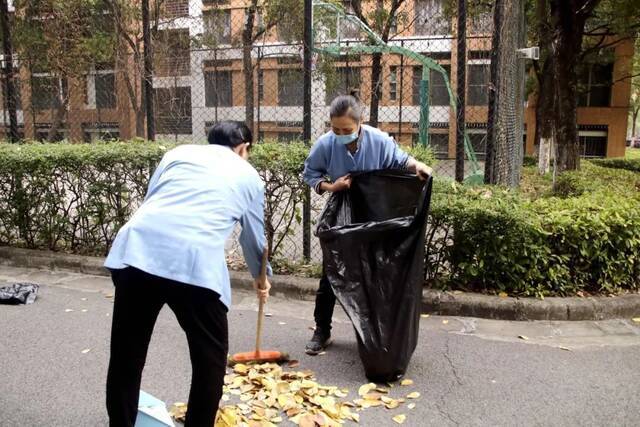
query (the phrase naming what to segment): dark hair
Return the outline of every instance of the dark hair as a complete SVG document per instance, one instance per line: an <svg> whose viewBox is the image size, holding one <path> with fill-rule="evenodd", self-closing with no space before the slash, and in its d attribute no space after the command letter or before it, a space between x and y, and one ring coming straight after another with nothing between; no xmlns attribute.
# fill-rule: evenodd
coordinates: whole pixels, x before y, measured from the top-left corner
<svg viewBox="0 0 640 427"><path fill-rule="evenodd" d="M330 118L347 116L358 122L362 121L363 109L361 104L354 96L348 95L342 95L337 97L331 102L330 109Z"/></svg>
<svg viewBox="0 0 640 427"><path fill-rule="evenodd" d="M209 144L227 146L233 148L244 143L252 144L252 134L250 129L242 122L224 121L216 124L211 128L208 134L208 140Z"/></svg>

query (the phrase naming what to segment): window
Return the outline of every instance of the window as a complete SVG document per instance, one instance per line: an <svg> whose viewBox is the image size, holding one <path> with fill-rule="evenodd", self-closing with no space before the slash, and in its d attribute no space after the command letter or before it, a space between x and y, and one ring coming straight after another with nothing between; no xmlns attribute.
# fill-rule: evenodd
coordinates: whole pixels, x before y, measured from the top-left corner
<svg viewBox="0 0 640 427"><path fill-rule="evenodd" d="M397 87L398 69L396 66L392 66L391 68L390 66L389 87L389 97L391 101L393 101L397 100Z"/></svg>
<svg viewBox="0 0 640 427"><path fill-rule="evenodd" d="M221 10L208 10L203 12L204 25L207 39L212 45L227 45L231 44L231 12L228 8Z"/></svg>
<svg viewBox="0 0 640 427"><path fill-rule="evenodd" d="M164 16L167 18L173 18L184 17L189 16L189 0L166 0L165 6L165 12Z"/></svg>
<svg viewBox="0 0 640 427"><path fill-rule="evenodd" d="M158 134L192 134L191 87L173 87L171 88L158 88L154 89L155 94L154 98L156 121L156 130Z"/></svg>
<svg viewBox="0 0 640 427"><path fill-rule="evenodd" d="M470 35L488 34L492 34L493 24L493 19L492 15L490 11L489 11L479 13L471 19L469 27L469 31Z"/></svg>
<svg viewBox="0 0 640 427"><path fill-rule="evenodd" d="M259 70L258 77L258 97L259 101L264 101L264 70Z"/></svg>
<svg viewBox="0 0 640 427"><path fill-rule="evenodd" d="M205 81L205 105L208 107L227 107L232 106L232 102L233 98L232 93L232 80L231 71L205 71L204 75Z"/></svg>
<svg viewBox="0 0 640 427"><path fill-rule="evenodd" d="M610 106L611 91L613 76L613 63L607 63L605 64L589 64L579 76L578 83L579 92L578 99L578 106L583 107L605 107Z"/></svg>
<svg viewBox="0 0 640 427"><path fill-rule="evenodd" d="M394 16L392 19L390 27L390 36L394 35L398 33L398 20L397 16Z"/></svg>
<svg viewBox="0 0 640 427"><path fill-rule="evenodd" d="M487 136L486 131L474 131L468 130L468 134L469 140L474 151L479 160L484 159L486 152L486 138Z"/></svg>
<svg viewBox="0 0 640 427"><path fill-rule="evenodd" d="M21 83L19 77L19 70L15 70L14 73L13 83L14 91L15 106L16 110L22 110L21 95ZM6 110L8 105L5 99L3 89L4 91L4 85L0 82L0 96L2 100L2 108Z"/></svg>
<svg viewBox="0 0 640 427"><path fill-rule="evenodd" d="M359 98L359 94L361 85L361 76L359 68L349 67L340 67L336 69L336 73L328 80L326 88L326 104L329 105L336 96L343 95L347 95L356 94Z"/></svg>
<svg viewBox="0 0 640 427"><path fill-rule="evenodd" d="M278 98L280 106L301 106L303 103L303 72L299 69L280 69L278 72Z"/></svg>
<svg viewBox="0 0 640 427"><path fill-rule="evenodd" d="M34 75L32 79L32 105L37 110L44 110L58 108L64 103L68 95L68 87L66 79L50 76Z"/></svg>
<svg viewBox="0 0 640 427"><path fill-rule="evenodd" d="M170 76L190 75L190 38L188 29L171 29L169 30L160 30L157 37L154 41L154 71L156 75L161 77Z"/></svg>
<svg viewBox="0 0 640 427"><path fill-rule="evenodd" d="M85 103L88 108L97 109L112 109L116 108L117 101L116 94L116 82L115 75L112 64L99 64L94 67L93 72L87 76L85 90Z"/></svg>
<svg viewBox="0 0 640 427"><path fill-rule="evenodd" d="M607 131L597 130L579 130L579 136L580 154L584 157L590 158L591 157L605 157L607 150Z"/></svg>
<svg viewBox="0 0 640 427"><path fill-rule="evenodd" d="M479 65L468 65L468 72L467 80L468 86L468 104L474 106L488 105L488 88L490 73L489 64L481 64Z"/></svg>
<svg viewBox="0 0 640 427"><path fill-rule="evenodd" d="M433 150L435 155L439 158L448 158L448 151L449 137L448 133L435 133L429 132L429 145ZM412 141L413 145L419 144L419 133L412 133Z"/></svg>
<svg viewBox="0 0 640 427"><path fill-rule="evenodd" d="M300 141L302 138L302 133L300 132L279 132L278 134L278 138L279 142L287 143L291 142Z"/></svg>
<svg viewBox="0 0 640 427"><path fill-rule="evenodd" d="M359 36L359 29L358 25L346 19L342 19L340 22L340 33L339 35L341 39L357 39ZM343 0L343 6L346 13L353 15L354 11L352 4L350 0Z"/></svg>
<svg viewBox="0 0 640 427"><path fill-rule="evenodd" d="M118 140L120 136L119 128L118 123L83 123L84 142L105 141L109 141Z"/></svg>
<svg viewBox="0 0 640 427"><path fill-rule="evenodd" d="M415 14L416 18L415 25L415 35L446 35L451 33L450 21L444 16L443 0L415 0Z"/></svg>
<svg viewBox="0 0 640 427"><path fill-rule="evenodd" d="M444 106L449 105L449 94L446 88L445 80L440 72L432 70L430 70L429 87L429 92L430 96L429 103L433 106ZM414 67L413 71L412 94L412 101L413 105L420 105L420 88L422 77L422 67ZM442 65L450 78L451 65Z"/></svg>
<svg viewBox="0 0 640 427"><path fill-rule="evenodd" d="M66 125L63 123L60 127L55 130L51 139L49 139L49 135L51 131L51 124L37 124L35 131L35 137L37 141L42 141L59 142L67 138L68 130L64 126Z"/></svg>

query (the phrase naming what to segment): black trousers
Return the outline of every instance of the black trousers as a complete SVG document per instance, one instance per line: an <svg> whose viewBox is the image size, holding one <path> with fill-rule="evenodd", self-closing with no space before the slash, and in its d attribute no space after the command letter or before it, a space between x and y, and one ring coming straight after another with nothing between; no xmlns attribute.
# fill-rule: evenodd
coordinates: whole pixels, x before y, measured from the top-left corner
<svg viewBox="0 0 640 427"><path fill-rule="evenodd" d="M323 269L322 277L320 281L319 287L316 293L316 299L315 303L314 316L316 324L316 328L327 332L331 330L332 318L336 301L336 298L329 281Z"/></svg>
<svg viewBox="0 0 640 427"><path fill-rule="evenodd" d="M107 408L111 427L134 427L137 414L141 377L151 336L158 315L165 302L173 310L187 338L192 366L192 378L185 427L212 427L222 393L228 350L227 308L220 300L218 294L211 290L178 282L155 276L131 267L112 272L113 281L116 287L112 327L110 359L107 382Z"/></svg>

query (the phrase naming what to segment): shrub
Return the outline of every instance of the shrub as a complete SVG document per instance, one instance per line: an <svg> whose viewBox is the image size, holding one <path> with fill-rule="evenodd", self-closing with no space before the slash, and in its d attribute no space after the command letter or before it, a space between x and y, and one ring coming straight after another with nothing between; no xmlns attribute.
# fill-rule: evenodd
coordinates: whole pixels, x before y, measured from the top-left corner
<svg viewBox="0 0 640 427"><path fill-rule="evenodd" d="M629 171L640 172L640 157L636 157L632 158L621 158L599 159L594 159L590 161L595 164L603 167L628 170Z"/></svg>
<svg viewBox="0 0 640 427"><path fill-rule="evenodd" d="M525 155L523 159L523 165L524 167L528 167L537 166L538 164L538 160L537 158L533 156Z"/></svg>
<svg viewBox="0 0 640 427"><path fill-rule="evenodd" d="M549 190L531 200L525 193L492 187L486 187L473 190L455 186L454 191L442 192L438 188L433 198L429 232L427 236L427 279L438 287L465 289L486 292L503 291L513 295L569 295L581 292L596 293L615 293L627 290L638 290L640 283L640 262L637 254L640 249L640 195L630 183L635 174L587 165L583 171L568 174L566 188L572 188L560 198L553 196Z"/></svg>

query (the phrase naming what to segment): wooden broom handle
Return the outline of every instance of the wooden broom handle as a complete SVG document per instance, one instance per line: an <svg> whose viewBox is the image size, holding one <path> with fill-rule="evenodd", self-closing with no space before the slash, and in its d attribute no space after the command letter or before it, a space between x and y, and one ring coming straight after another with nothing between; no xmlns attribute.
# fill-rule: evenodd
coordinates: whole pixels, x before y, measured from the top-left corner
<svg viewBox="0 0 640 427"><path fill-rule="evenodd" d="M264 303L261 298L259 301L259 307L257 321L257 327L256 340L255 353L258 354L260 353L261 339L262 329L264 310ZM264 285L266 281L267 274L268 256L268 250L265 246L263 253L260 271L259 278L259 283L261 290Z"/></svg>

